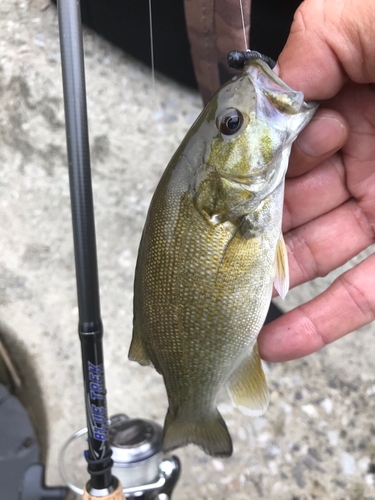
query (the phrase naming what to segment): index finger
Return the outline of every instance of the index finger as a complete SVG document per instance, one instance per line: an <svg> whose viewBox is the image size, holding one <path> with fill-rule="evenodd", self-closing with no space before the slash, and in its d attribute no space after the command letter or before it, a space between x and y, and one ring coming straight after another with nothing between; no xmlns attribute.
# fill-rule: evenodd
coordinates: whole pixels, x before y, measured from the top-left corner
<svg viewBox="0 0 375 500"><path fill-rule="evenodd" d="M346 142L348 138L349 130L348 124L342 115L338 112L334 110L321 108L316 113L312 120L299 135L293 145L289 162L287 177L294 177L299 176L311 170L338 151Z"/></svg>

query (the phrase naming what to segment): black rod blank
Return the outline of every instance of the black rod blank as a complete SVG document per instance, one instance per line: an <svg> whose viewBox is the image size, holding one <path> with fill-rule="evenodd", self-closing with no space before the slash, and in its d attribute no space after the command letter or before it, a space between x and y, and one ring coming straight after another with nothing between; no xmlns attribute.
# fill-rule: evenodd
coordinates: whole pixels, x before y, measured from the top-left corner
<svg viewBox="0 0 375 500"><path fill-rule="evenodd" d="M63 0L58 2L64 93L67 140L71 195L77 281L78 302L81 322L100 322L100 308L95 231L90 164L86 101L85 77L84 73L82 36L80 27L79 8L76 0Z"/></svg>
<svg viewBox="0 0 375 500"><path fill-rule="evenodd" d="M79 315L79 334L81 343L88 435L88 448L87 459L92 486L97 489L106 489L111 483L111 451L108 441L107 412L102 343L103 329L101 320L93 200L90 163L83 48L79 0L59 0L58 5L65 113L72 215Z"/></svg>

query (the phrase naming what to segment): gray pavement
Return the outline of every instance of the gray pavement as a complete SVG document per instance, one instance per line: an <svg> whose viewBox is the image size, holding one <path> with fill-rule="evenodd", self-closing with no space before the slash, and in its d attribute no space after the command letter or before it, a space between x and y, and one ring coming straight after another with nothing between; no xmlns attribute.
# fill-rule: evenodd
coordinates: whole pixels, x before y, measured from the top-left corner
<svg viewBox="0 0 375 500"><path fill-rule="evenodd" d="M71 434L85 425L75 285L58 34L56 10L44 0L1 0L0 10L0 332L19 363L34 414L34 420L46 459L48 484L61 484L58 468L58 454L62 445ZM267 499L293 500L322 499L375 500L375 371L374 323L307 358L287 363L266 366L272 394L270 408L263 417L252 419L244 416L232 407L226 394L222 395L220 406L234 440L234 455L228 460L211 459L193 446L177 451L183 465L183 474L175 494L176 500ZM166 409L166 397L161 377L153 370L127 361L127 354L131 336L133 276L138 245L150 198L162 171L202 106L199 96L158 75L153 96L150 71L91 32L85 31L86 73L103 322L105 327L105 347L109 414L122 412L163 422ZM293 290L281 305L286 310L310 299L329 285L342 270ZM82 462L73 472L78 481L84 482L84 466ZM373 252L373 247L354 262Z"/></svg>

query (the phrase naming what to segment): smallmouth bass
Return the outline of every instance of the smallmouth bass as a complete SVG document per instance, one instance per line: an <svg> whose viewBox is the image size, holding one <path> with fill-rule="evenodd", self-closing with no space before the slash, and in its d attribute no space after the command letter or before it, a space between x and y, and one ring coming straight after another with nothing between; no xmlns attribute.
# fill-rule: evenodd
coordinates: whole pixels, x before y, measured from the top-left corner
<svg viewBox="0 0 375 500"><path fill-rule="evenodd" d="M317 110L317 103L305 104L302 93L294 91L278 78L262 59L254 58L247 63L241 73L219 89L194 123L168 165L158 185L150 206L140 245L135 278L133 336L128 358L153 367L163 376L169 403L164 429L163 449L168 450L194 442L211 456L231 456L232 442L225 423L216 406L216 398L221 388L226 385L235 404L247 415L261 415L268 406L269 395L256 344L257 337L266 317L271 298L273 283L281 296L285 297L289 286L287 255L281 229L285 178L292 142Z"/></svg>

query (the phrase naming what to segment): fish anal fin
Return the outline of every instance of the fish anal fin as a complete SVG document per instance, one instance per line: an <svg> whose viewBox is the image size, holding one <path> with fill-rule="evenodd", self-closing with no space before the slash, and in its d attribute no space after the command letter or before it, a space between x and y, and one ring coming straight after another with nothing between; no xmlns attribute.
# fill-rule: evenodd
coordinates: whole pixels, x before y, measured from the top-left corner
<svg viewBox="0 0 375 500"><path fill-rule="evenodd" d="M274 285L281 298L284 299L289 289L289 272L288 259L287 252L284 240L283 235L281 234L278 241L276 251L275 263L274 276Z"/></svg>
<svg viewBox="0 0 375 500"><path fill-rule="evenodd" d="M153 366L153 365L145 349L140 335L137 329L136 324L134 324L133 333L132 339L129 351L128 358L132 361L137 361L140 365L145 366Z"/></svg>
<svg viewBox="0 0 375 500"><path fill-rule="evenodd" d="M213 415L208 415L204 420L198 421L188 421L178 414L175 418L169 409L165 421L163 443L163 448L165 452L184 446L191 443L198 445L206 454L216 457L228 457L232 455L233 447L231 438L226 425L222 417L216 408Z"/></svg>
<svg viewBox="0 0 375 500"><path fill-rule="evenodd" d="M228 388L231 398L234 403L240 410L243 413L250 416L261 416L266 410L269 403L269 393L265 376L262 367L260 358L258 352L257 344L256 343L250 356L246 358L239 367L229 379Z"/></svg>

